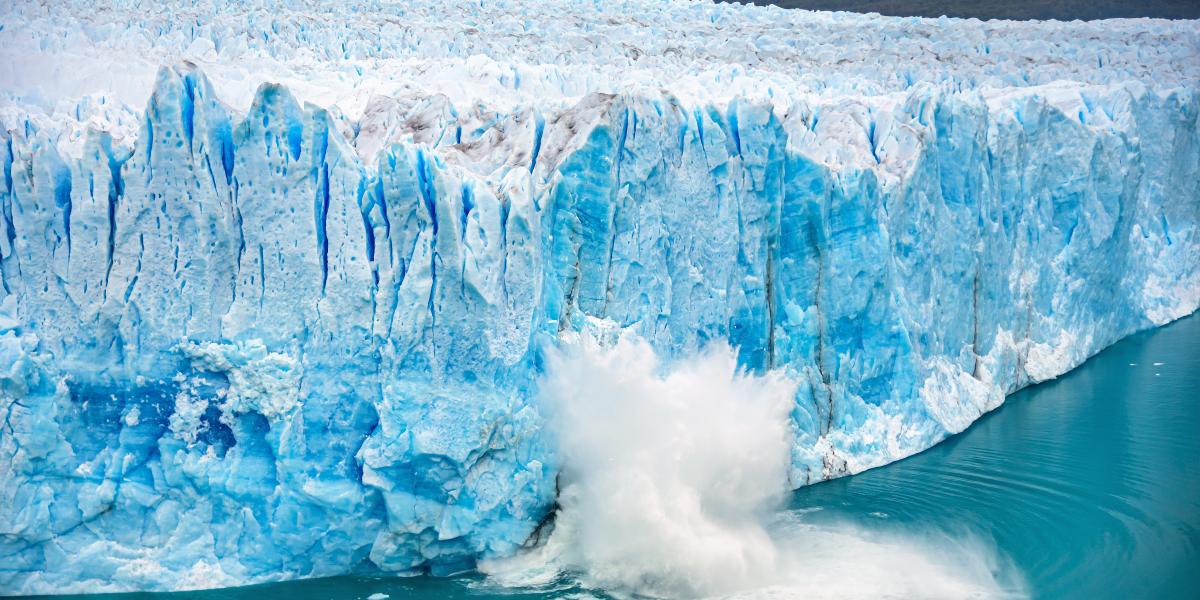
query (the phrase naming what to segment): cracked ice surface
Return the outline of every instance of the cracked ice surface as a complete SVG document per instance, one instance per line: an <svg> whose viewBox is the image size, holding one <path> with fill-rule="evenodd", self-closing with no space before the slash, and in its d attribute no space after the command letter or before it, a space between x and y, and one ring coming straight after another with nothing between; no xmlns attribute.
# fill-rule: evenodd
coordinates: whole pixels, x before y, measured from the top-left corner
<svg viewBox="0 0 1200 600"><path fill-rule="evenodd" d="M1118 338L1190 313L1200 304L1200 24L1149 20L1026 23L907 19L689 3L407 3L336 9L289 2L272 9L11 3L0 9L0 209L0 589L26 592L188 588L374 570L452 572L518 548L552 507L558 465L531 392L542 367L541 349L567 331L628 329L668 358L693 354L711 340L728 340L748 370L781 369L797 381L791 475L794 486L875 467L921 450L965 427L1021 386L1057 376Z"/></svg>

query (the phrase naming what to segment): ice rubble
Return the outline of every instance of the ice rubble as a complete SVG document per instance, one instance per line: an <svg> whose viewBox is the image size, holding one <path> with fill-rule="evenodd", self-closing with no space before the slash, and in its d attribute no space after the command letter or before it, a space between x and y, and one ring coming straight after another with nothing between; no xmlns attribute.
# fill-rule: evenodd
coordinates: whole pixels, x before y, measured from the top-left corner
<svg viewBox="0 0 1200 600"><path fill-rule="evenodd" d="M1016 388L1056 376L1130 332L1186 316L1200 305L1200 24L1149 20L1021 23L882 18L696 2L407 3L333 9L300 3L222 11L213 7L12 3L0 9L0 208L0 533L0 591L179 589L373 570L450 573L517 549L549 513L558 465L532 392L547 347L566 332L617 327L641 336L664 358L693 355L712 340L729 340L750 372L780 369L797 382L790 482L797 486L893 462L961 430Z"/></svg>

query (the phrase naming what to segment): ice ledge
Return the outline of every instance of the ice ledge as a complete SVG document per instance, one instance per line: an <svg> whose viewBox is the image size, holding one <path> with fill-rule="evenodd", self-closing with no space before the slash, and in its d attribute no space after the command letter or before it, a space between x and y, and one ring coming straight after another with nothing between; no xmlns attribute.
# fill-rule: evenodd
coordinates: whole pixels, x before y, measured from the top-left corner
<svg viewBox="0 0 1200 600"><path fill-rule="evenodd" d="M902 93L920 84L987 94L1066 81L1100 87L1138 82L1156 89L1194 88L1200 77L1196 59L1199 22L1140 19L1061 23L900 18L789 10L732 4L635 0L580 3L558 0L530 4L455 2L374 2L355 8L282 1L269 8L237 3L145 6L134 2L82 3L9 2L0 9L0 112L30 113L32 107L59 123L87 114L116 136L136 136L137 117L162 65L191 61L211 74L224 101L245 113L261 81L287 84L299 98L358 121L376 95L400 99L443 96L462 111L480 104L505 114L523 107L564 108L590 93L652 93L665 88L688 104L725 103L738 98L789 106L808 96L826 100Z"/></svg>

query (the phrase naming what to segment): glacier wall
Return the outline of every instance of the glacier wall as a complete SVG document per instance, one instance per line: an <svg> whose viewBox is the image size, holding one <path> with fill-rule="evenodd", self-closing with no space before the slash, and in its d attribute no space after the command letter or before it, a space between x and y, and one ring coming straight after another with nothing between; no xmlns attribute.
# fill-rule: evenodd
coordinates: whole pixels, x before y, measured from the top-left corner
<svg viewBox="0 0 1200 600"><path fill-rule="evenodd" d="M1200 305L1200 88L1185 61L1185 76L1155 86L1154 71L1109 82L1037 82L1000 89L926 78L874 96L846 91L790 97L743 94L711 100L643 87L562 96L551 102L470 106L438 93L371 97L357 119L298 99L289 85L258 85L245 111L224 104L203 69L184 63L157 71L149 102L122 137L86 121L102 95L47 113L26 95L1 107L0 294L0 592L46 592L189 588L370 571L452 573L519 549L553 509L558 463L532 390L544 368L543 351L568 331L632 331L666 358L694 355L713 340L728 340L749 372L782 371L797 382L790 480L794 487L863 470L916 453L965 428L1019 387L1057 376L1124 335L1189 314Z"/></svg>

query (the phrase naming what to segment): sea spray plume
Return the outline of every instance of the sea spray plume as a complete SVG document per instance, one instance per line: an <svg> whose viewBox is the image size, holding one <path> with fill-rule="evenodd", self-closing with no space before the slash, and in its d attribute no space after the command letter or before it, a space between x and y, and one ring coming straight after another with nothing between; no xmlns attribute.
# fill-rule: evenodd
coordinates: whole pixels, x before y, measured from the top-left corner
<svg viewBox="0 0 1200 600"><path fill-rule="evenodd" d="M779 554L763 525L766 514L777 507L788 488L787 473L790 426L788 411L797 385L779 371L756 375L739 370L734 351L724 343L712 344L698 355L664 366L647 342L627 334L608 347L587 334L550 353L538 393L549 413L563 463L556 529L540 557L578 574L586 584L640 595L669 596L726 593L760 583L775 572Z"/></svg>
<svg viewBox="0 0 1200 600"><path fill-rule="evenodd" d="M628 333L618 336L570 336L563 345L548 350L545 374L539 382L538 399L548 414L562 464L558 510L550 537L517 556L480 563L492 583L508 587L582 585L604 589L607 594L639 597L755 599L770 598L1023 598L1020 575L974 532L868 531L850 523L811 523L803 511L778 512L787 490L787 437L792 426L787 411L797 383L778 370L757 376L738 369L735 352L725 343L713 344L700 353L665 365L646 341Z"/></svg>

